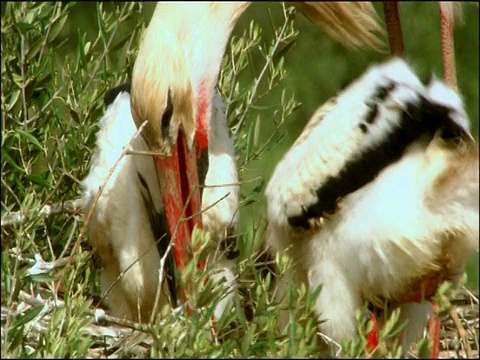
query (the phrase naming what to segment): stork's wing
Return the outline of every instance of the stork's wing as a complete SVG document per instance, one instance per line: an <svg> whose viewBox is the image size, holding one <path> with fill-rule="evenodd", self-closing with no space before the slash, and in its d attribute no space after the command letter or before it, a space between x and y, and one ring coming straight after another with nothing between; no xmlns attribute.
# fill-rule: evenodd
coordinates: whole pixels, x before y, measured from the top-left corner
<svg viewBox="0 0 480 360"><path fill-rule="evenodd" d="M443 104L430 97L423 85L403 60L395 59L383 65L373 67L338 96L330 101L315 114L303 133L287 154L278 165L267 187L266 194L269 201L269 218L280 223L287 221L291 226L309 228L309 220L324 216L335 211L338 201L342 198L371 182L382 170L399 159L409 145L421 138L431 139L437 129L442 129L442 136L453 138L467 134L468 119L463 111L455 113L452 109L454 104Z"/></svg>
<svg viewBox="0 0 480 360"><path fill-rule="evenodd" d="M290 2L311 21L319 26L330 36L335 40L348 47L358 47L367 46L376 49L380 48L381 42L377 35L383 31L379 24L380 20L371 2L296 2Z"/></svg>

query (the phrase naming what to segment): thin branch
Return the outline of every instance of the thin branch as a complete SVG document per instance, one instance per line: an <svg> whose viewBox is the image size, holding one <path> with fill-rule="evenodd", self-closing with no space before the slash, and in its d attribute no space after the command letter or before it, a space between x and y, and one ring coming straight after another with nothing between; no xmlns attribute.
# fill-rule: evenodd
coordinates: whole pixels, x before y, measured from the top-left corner
<svg viewBox="0 0 480 360"><path fill-rule="evenodd" d="M110 47L115 35L119 25L117 25L121 23L120 21L115 27L107 43L101 56L97 62L95 67L91 74L92 74L89 79L87 83L83 89L83 93L89 87L94 78L94 75L98 73L97 72L101 64L101 63L109 51ZM125 10L129 3L126 3L123 7L119 16L119 18L122 18Z"/></svg>
<svg viewBox="0 0 480 360"><path fill-rule="evenodd" d="M461 341L462 341L464 345L467 358L471 358L472 350L468 340L468 336L467 333L462 325L457 313L457 308L456 306L452 306L449 311L449 314L454 323L458 333L460 340Z"/></svg>
<svg viewBox="0 0 480 360"><path fill-rule="evenodd" d="M46 205L41 208L38 212L30 209L24 209L20 211L10 213L6 215L1 217L1 227L22 223L30 220L33 218L46 218L54 214L65 213L78 214L82 212L83 200L81 198L73 200L69 200L61 203L57 203L52 205Z"/></svg>
<svg viewBox="0 0 480 360"><path fill-rule="evenodd" d="M138 331L147 332L148 330L146 326L141 324L137 323L124 319L116 318L116 317L105 314L103 310L99 309L93 310L87 309L85 314L92 316L96 323L105 322L130 328ZM35 297L29 294L22 290L20 290L19 295L19 300L24 302L33 307L44 306L52 306L52 304L47 304L50 302L49 300L45 301L39 296ZM63 306L65 302L61 301L54 301L53 307ZM165 325L161 323L156 326L162 326Z"/></svg>
<svg viewBox="0 0 480 360"><path fill-rule="evenodd" d="M157 313L161 291L163 287L163 282L165 263L170 252L173 246L173 241L171 240L165 252L160 260L159 276L158 285L157 289L153 308L150 319L150 323L153 323L154 319L154 318ZM173 294L172 293L172 298L174 298Z"/></svg>
<svg viewBox="0 0 480 360"><path fill-rule="evenodd" d="M24 70L25 62L25 35L21 35L21 57L20 61L21 63L20 67L22 80L22 84L21 88L22 98L23 116L24 120L22 125L27 125L28 123L28 114L26 102L26 95L25 88L26 90L25 77L25 68Z"/></svg>
<svg viewBox="0 0 480 360"><path fill-rule="evenodd" d="M237 136L246 118L246 116L250 109L253 104L255 96L261 81L265 75L270 65L273 61L273 56L276 52L278 47L283 39L283 35L287 28L289 24L289 19L288 17L283 25L281 30L275 40L274 46L270 50L266 57L266 61L259 75L256 79L251 93L248 99L243 113L235 128L232 132L235 139Z"/></svg>

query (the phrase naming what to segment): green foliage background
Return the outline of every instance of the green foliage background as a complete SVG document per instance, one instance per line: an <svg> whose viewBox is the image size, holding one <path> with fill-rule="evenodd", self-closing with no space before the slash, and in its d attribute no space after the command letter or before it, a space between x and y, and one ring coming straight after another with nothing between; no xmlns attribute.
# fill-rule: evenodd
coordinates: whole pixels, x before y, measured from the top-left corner
<svg viewBox="0 0 480 360"><path fill-rule="evenodd" d="M155 3L132 4L80 2L74 3L2 3L2 195L2 215L26 209L38 211L43 205L78 198L81 194L80 182L87 174L93 152L98 121L105 112L102 99L106 90L129 80L141 33L154 10ZM256 241L261 241L262 234L257 225L265 223L264 187L276 164L299 134L315 110L347 83L359 76L369 65L388 58L388 44L382 53L365 50L350 50L335 42L301 15L296 13L295 26L299 32L293 46L285 43L284 68L288 73L279 86L253 104L245 119L244 129L238 133L237 157L242 184L241 232ZM75 240L83 223L80 217L70 214L59 214L47 219L32 217L31 221L2 228L2 306L14 304L21 289L32 289L53 279L47 277L34 279L28 276L27 269L32 263L11 253L14 249L27 258L40 253L46 261L64 256L65 246ZM91 265L88 247L84 241L80 257L67 277L66 285L77 306L63 308L53 318L49 331L56 336L34 339L43 346L36 356L81 356L89 344L80 340L75 329L84 325L83 311L91 305L90 294L98 294L98 277ZM424 79L434 74L442 78L442 66L438 9L437 4L428 2L411 2L400 4L408 60ZM464 21L456 24L455 39L459 89L464 98L474 135L478 139L479 20L478 5L466 4L464 8ZM233 37L239 37L250 29L252 18L257 23L261 42L248 51L249 64L238 76L239 89L246 88L256 80L265 62L262 52L274 39L273 29L282 25L284 15L280 3L255 3L247 10L234 30ZM11 345L8 355L26 356L17 346L25 335L23 329L27 317L18 316L11 324L5 324L11 344L3 337L4 320L2 316L2 343ZM274 121L282 103L282 90L288 100L292 95L300 104L278 129ZM264 334L251 327L241 346L253 356L266 353L256 352L250 346L260 346ZM478 289L478 253L468 265L469 285ZM265 324L276 317L266 294L258 308L265 311ZM245 145L254 154L276 130L270 146L258 156L245 155ZM310 354L306 344L299 353L288 347L286 355ZM259 93L270 90L265 80L259 84ZM374 4L382 18L381 2ZM171 334L165 333L158 338L168 338ZM228 111L235 117L233 105Z"/></svg>

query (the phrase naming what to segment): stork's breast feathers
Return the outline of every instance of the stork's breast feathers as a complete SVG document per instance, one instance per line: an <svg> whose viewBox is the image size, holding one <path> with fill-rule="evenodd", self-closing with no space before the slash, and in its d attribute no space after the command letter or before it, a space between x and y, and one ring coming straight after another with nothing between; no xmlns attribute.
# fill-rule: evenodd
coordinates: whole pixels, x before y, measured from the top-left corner
<svg viewBox="0 0 480 360"><path fill-rule="evenodd" d="M438 131L443 140L458 143L459 137L469 142L468 121L460 97L438 80L433 80L426 88L403 60L395 59L382 65L373 67L338 96L328 102L316 112L302 134L276 168L266 190L270 220L279 224L288 224L295 228L309 228L313 220L336 212L339 200L368 185L386 168L393 165L404 155L407 148L415 143L424 144L423 150Z"/></svg>

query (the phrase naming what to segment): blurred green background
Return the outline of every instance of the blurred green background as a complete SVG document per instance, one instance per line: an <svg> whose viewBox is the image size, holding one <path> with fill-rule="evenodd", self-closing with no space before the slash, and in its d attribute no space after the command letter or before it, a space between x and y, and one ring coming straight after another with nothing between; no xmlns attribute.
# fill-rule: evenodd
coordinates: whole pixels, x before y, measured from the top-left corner
<svg viewBox="0 0 480 360"><path fill-rule="evenodd" d="M257 144L262 144L275 128L272 119L273 111L279 106L281 89L286 87L288 95L292 95L302 104L293 114L279 133L279 143L275 149L264 153L259 159L252 161L245 167L240 169L240 180L248 180L260 176L267 182L274 167L300 133L314 111L338 90L361 74L370 64L382 61L389 57L388 42L384 35L385 47L384 52L380 53L369 50L349 50L334 41L300 14L296 15L295 25L299 32L297 41L285 56L285 67L289 73L282 86L261 100L250 113L247 119L247 126L256 119L258 114L261 118L259 135ZM434 74L439 78L443 77L438 6L437 2L407 2L400 5L407 58L422 78L427 78ZM464 4L463 21L457 23L455 30L455 42L457 73L459 89L464 98L467 112L471 119L474 136L478 139L479 19L478 4ZM74 54L79 41L80 33L87 32L86 41L92 41L98 30L98 20L96 16L96 4L91 2L80 2L73 5L67 22L58 40L67 40L65 51L57 55L59 63L65 62L65 56ZM234 35L240 36L247 28L252 18L258 23L262 31L262 41L269 42L273 36L271 20L279 27L283 22L283 11L280 3L255 3L247 10L234 30ZM245 229L252 221L265 218L265 202L263 196L264 186L256 195L252 194L255 201L241 208L241 228ZM243 72L241 81L253 81L263 65L263 60L259 53L252 52L252 70ZM469 275L470 285L478 287L478 253L469 265ZM151 17L155 3L144 3L142 13L147 20ZM249 194L253 188L258 187L258 181L242 185L242 194ZM118 36L128 33L133 26L131 21L120 26ZM378 13L383 22L382 3L374 3ZM104 3L105 8L114 7L113 3Z"/></svg>

